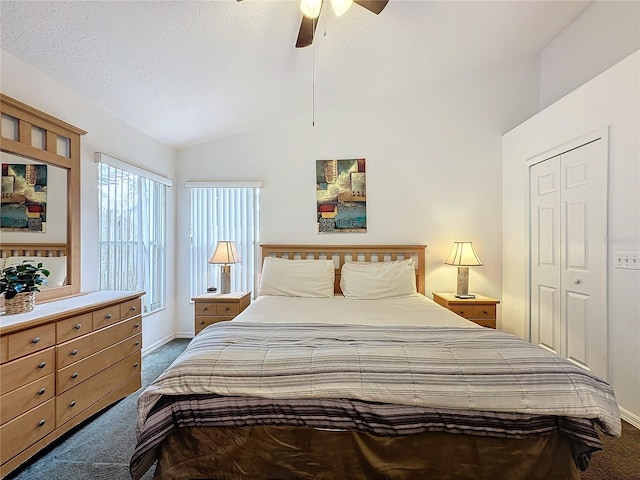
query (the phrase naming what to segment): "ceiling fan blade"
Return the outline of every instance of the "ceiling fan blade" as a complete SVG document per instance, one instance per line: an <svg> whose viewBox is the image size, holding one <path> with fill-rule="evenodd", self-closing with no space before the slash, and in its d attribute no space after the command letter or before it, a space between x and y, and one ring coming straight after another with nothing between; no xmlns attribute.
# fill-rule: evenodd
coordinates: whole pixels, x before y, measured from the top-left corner
<svg viewBox="0 0 640 480"><path fill-rule="evenodd" d="M308 46L312 44L318 22L324 6L324 1L320 0L320 5L318 15L315 19L311 19L303 15L299 32L295 47L298 48L302 48Z"/></svg>
<svg viewBox="0 0 640 480"><path fill-rule="evenodd" d="M386 6L389 0L354 0L354 4L355 3L361 6L375 14L379 14Z"/></svg>
<svg viewBox="0 0 640 480"><path fill-rule="evenodd" d="M302 48L308 46L312 44L315 31L317 24L317 19L313 20L306 17L307 16L302 16L302 20L300 28L295 47L298 48Z"/></svg>

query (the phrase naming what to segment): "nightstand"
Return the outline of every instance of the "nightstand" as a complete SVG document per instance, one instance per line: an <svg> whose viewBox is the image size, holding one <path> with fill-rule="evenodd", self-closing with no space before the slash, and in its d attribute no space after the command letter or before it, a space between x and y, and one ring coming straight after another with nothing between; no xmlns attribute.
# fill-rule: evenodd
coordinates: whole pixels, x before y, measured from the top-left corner
<svg viewBox="0 0 640 480"><path fill-rule="evenodd" d="M195 305L195 318L194 323L195 331L195 335L211 324L232 319L249 306L251 300L250 296L250 292L234 292L227 294L208 293L191 298Z"/></svg>
<svg viewBox="0 0 640 480"><path fill-rule="evenodd" d="M476 298L472 299L464 299L456 298L454 293L433 293L433 300L437 303L463 317L468 319L481 326L496 329L496 305L500 303L498 300L480 295L476 294Z"/></svg>

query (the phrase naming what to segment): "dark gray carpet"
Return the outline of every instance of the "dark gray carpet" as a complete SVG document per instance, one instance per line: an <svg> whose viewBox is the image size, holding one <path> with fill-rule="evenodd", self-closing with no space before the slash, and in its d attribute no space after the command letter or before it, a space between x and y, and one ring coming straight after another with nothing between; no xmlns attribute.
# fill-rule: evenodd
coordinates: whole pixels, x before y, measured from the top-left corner
<svg viewBox="0 0 640 480"><path fill-rule="evenodd" d="M123 480L130 479L129 470L129 463L135 444L136 402L141 389L93 417L80 427L68 433L7 478L13 480ZM144 388L157 378L188 345L190 339L176 339L143 357L142 364L142 384ZM149 480L153 477L153 468L143 478Z"/></svg>
<svg viewBox="0 0 640 480"><path fill-rule="evenodd" d="M620 438L615 438L601 435L604 450L593 454L589 467L581 476L581 480L640 480L640 430L623 420L622 425L622 434Z"/></svg>

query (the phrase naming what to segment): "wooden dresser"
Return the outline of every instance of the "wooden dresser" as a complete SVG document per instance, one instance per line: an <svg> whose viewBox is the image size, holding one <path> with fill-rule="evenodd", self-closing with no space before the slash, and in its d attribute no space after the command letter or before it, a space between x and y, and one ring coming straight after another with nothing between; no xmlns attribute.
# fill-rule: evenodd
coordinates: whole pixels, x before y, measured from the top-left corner
<svg viewBox="0 0 640 480"><path fill-rule="evenodd" d="M195 317L194 315L194 323L195 335L199 334L202 330L208 326L221 321L231 320L249 306L251 299L251 292L234 292L227 294L209 293L193 297Z"/></svg>
<svg viewBox="0 0 640 480"><path fill-rule="evenodd" d="M472 299L461 299L456 297L454 293L437 293L433 292L433 300L437 303L451 310L460 316L468 319L481 326L496 329L496 305L500 303L498 300L485 296L479 295Z"/></svg>
<svg viewBox="0 0 640 480"><path fill-rule="evenodd" d="M39 305L31 312L14 315L0 314L0 478L3 478L43 448L92 415L141 388L141 347L142 341L141 292L111 292L106 291L87 294Z"/></svg>

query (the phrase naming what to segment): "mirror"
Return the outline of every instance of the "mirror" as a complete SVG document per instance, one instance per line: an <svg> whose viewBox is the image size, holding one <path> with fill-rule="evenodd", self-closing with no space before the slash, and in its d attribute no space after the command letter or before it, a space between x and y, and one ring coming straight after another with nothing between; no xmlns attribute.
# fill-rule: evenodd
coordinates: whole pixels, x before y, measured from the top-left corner
<svg viewBox="0 0 640 480"><path fill-rule="evenodd" d="M30 181L41 190L46 183L46 205L39 207L31 205L27 216L16 207L15 222L5 221L0 229L1 243L0 252L3 258L24 256L31 257L50 257L48 263L57 265L55 279L50 275L48 279L50 286L37 294L37 303L80 294L80 137L86 132L0 93L0 128L3 174L8 173L3 185L3 195L15 187L21 195L19 183L36 172L47 180ZM22 196L11 197L19 204ZM64 259L51 260L55 257L64 257ZM0 296L0 302L4 304L4 297ZM8 169L15 164L15 169Z"/></svg>

